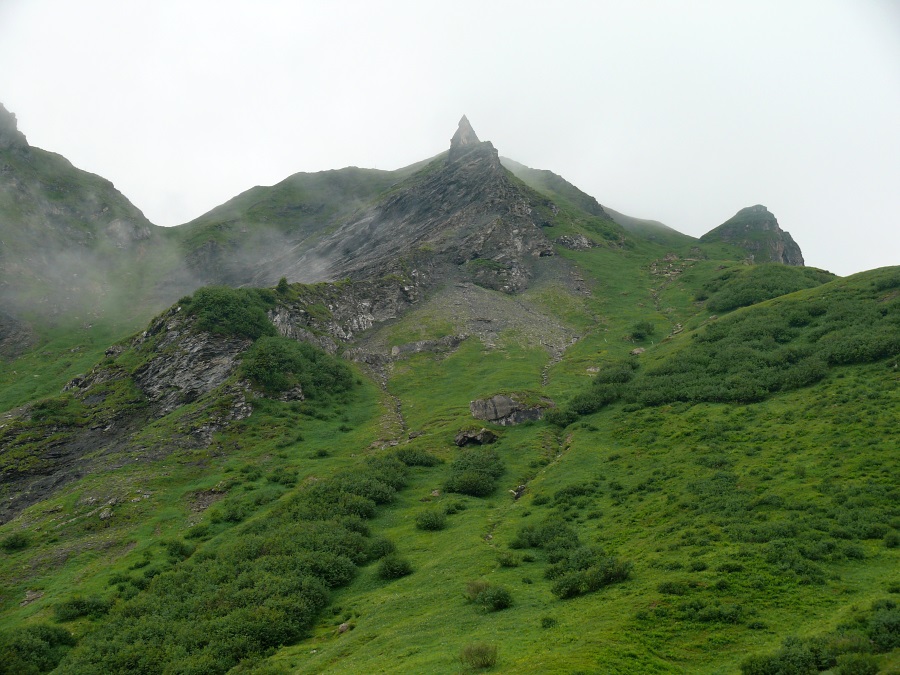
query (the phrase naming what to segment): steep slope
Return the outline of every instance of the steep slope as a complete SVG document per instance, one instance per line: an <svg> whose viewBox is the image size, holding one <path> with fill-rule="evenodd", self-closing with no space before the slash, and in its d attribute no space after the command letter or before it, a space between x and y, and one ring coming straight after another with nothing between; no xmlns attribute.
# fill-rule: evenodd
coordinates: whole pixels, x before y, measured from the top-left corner
<svg viewBox="0 0 900 675"><path fill-rule="evenodd" d="M490 142L479 142L464 117L446 158L440 157L399 185L381 200L311 245L302 244L264 265L253 281L259 284L272 283L283 274L291 281L311 282L349 277L355 279L407 273L442 276L468 263L467 274L490 286L512 292L526 288L536 258L552 254L552 247L540 227L548 223L531 196L511 182Z"/></svg>
<svg viewBox="0 0 900 675"><path fill-rule="evenodd" d="M898 582L894 490L897 380L895 370L898 274L896 267L832 282L709 320L709 313L695 307L699 331L682 331L641 354L636 383L662 374L673 359L715 378L717 370L698 359L720 326L739 325L744 344L751 326L773 326L773 315L794 326L789 343L770 345L775 351L822 343L828 367L812 386L774 392L754 405L616 402L562 430L541 421L507 428L479 421L500 436L492 452L455 448L455 432L471 426L470 401L503 391L540 392L562 403L596 370L598 382L634 345L616 337L630 319L608 315L608 331L589 334L554 364L540 344L521 339L521 326L437 344L444 327L420 313L440 306L403 296L402 281L291 285L277 292L207 289L156 319L144 334L118 349L62 397L33 407L12 432L34 448L63 448L66 434L91 434L90 465L2 527L3 624L10 631L32 623L72 629L78 641L57 672L128 672L169 667L223 673L239 662L251 672L457 672L457 655L478 633L499 648L501 668L519 671L732 672L749 651L774 650L784 635L826 633L855 605L867 607ZM417 349L382 355L383 388L362 376L334 397L301 379L323 355L296 370L288 347L299 337L341 350L373 331L397 337L423 327ZM635 254L608 248L574 252L581 259L622 257L637 269ZM486 466L471 493L454 481L476 461ZM615 298L638 288L621 273L600 293ZM361 315L353 311L392 294L400 301ZM558 295L534 303L549 315L562 310ZM480 288L505 304L523 297ZM773 364L786 372L803 363L788 357ZM118 445L97 440L119 430ZM375 561L394 546L401 557ZM549 383L540 384L549 361Z"/></svg>
<svg viewBox="0 0 900 675"><path fill-rule="evenodd" d="M813 673L855 658L889 671L900 611L892 597L900 588L897 442L900 268L885 268L841 280L819 270L743 264L740 251L720 243L664 241L626 232L559 176L521 171L533 184L508 172L464 117L447 153L380 190L388 176L352 170L294 177L276 189L258 188L217 209L187 248L222 235L225 249L239 251L265 217L298 243L277 262L266 260L258 278L285 279L272 289L210 287L197 290L150 321L145 330L109 347L101 360L56 395L3 414L0 429L0 656L12 672L455 673L494 653L498 672L722 673L765 661L754 674L801 662ZM528 409L521 425L473 416L498 402ZM309 217L292 215L287 205L309 205ZM359 197L345 212L338 196L353 193ZM317 283L288 283L304 273ZM300 194L316 183L326 194Z"/></svg>
<svg viewBox="0 0 900 675"><path fill-rule="evenodd" d="M773 262L791 265L803 265L804 261L799 247L789 234L781 229L775 217L765 206L757 205L742 209L729 220L700 237L700 242L722 242L737 246L746 251L752 261L758 263Z"/></svg>
<svg viewBox="0 0 900 675"><path fill-rule="evenodd" d="M153 280L147 257L165 258L156 250L162 245L161 228L154 227L108 180L75 168L61 156L30 146L17 127L15 116L0 105L0 272L0 304L9 315L47 319L65 319L72 315L80 315L82 321L91 321L109 308L125 308L118 297Z"/></svg>
<svg viewBox="0 0 900 675"><path fill-rule="evenodd" d="M417 164L397 171L383 171L350 167L338 170L313 173L298 173L271 187L254 187L189 223L173 229L183 249L187 268L201 284L243 285L250 282L258 266L312 237L328 231L374 200L387 189L421 167Z"/></svg>
<svg viewBox="0 0 900 675"><path fill-rule="evenodd" d="M669 246L680 246L697 240L681 233L657 221L637 218L623 214L606 206L607 211L612 219L626 230L638 236Z"/></svg>

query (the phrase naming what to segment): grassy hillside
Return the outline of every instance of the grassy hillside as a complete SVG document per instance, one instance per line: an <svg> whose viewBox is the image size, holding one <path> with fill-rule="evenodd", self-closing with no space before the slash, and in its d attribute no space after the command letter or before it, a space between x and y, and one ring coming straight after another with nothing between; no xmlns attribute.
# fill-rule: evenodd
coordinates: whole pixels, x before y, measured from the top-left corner
<svg viewBox="0 0 900 675"><path fill-rule="evenodd" d="M750 654L784 660L784 649L817 655L823 665L872 644L838 637L869 630L869 617L893 616L888 601L899 590L896 438L898 399L896 363L897 269L882 270L820 285L827 277L797 269L797 283L819 286L771 299L761 286L757 304L717 318L696 297L753 284L753 267L726 278L714 260L668 255L654 244L636 241L630 246L561 251L593 291L585 295L550 276L520 298L496 295L496 334L472 334L451 352L420 353L392 362L384 388L357 369L347 390L300 403L254 397L252 416L217 431L208 447L174 442L213 413L215 396L189 403L145 426L137 446L1 527L3 652L64 672L224 672L238 664L236 672L460 672L496 647L496 672L737 672ZM698 356L723 324L735 335L758 323L776 330L783 320L788 333L758 347L779 351L802 339L826 364L812 384L776 389L750 403L670 399L647 401L624 394L564 428L544 421L494 429L501 439L486 450L459 449L452 442L458 429L473 426L468 401L507 390L548 394L563 408L639 344L646 348L628 384L645 382L679 362L706 374L712 366ZM461 333L467 324L436 297L413 314L375 329L367 343L391 345ZM264 325L229 314L221 325L213 317L200 327L247 325L259 346L244 373L267 363L286 378L257 376L259 384L288 389L313 357L271 350ZM548 337L504 317L503 305L545 315L545 321L580 337L561 357L541 346ZM70 401L30 424L92 424L92 413ZM140 355L112 357L129 372L140 372ZM887 668L896 658L880 647L870 661ZM188 307L202 321L210 299Z"/></svg>

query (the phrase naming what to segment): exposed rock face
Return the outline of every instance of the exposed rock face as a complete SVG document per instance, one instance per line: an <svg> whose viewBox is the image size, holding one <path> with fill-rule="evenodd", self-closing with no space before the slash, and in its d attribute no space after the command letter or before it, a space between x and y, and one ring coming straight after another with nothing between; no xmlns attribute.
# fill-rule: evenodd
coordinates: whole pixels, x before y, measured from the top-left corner
<svg viewBox="0 0 900 675"><path fill-rule="evenodd" d="M29 349L36 341L36 335L28 324L15 318L0 310L0 359L13 359Z"/></svg>
<svg viewBox="0 0 900 675"><path fill-rule="evenodd" d="M462 341L466 339L467 335L451 335L439 339L418 341L411 343L393 346L391 350L391 356L394 358L401 358L425 352L436 353L451 351L461 344Z"/></svg>
<svg viewBox="0 0 900 675"><path fill-rule="evenodd" d="M544 220L535 210L531 195L513 182L501 165L496 151L489 142L479 142L467 122L457 133L452 161L435 160L429 168L413 176L380 202L362 212L314 245L303 244L262 266L253 282L259 285L269 285L283 275L290 281L311 282L343 279L373 279L392 274L402 274L423 282L430 278L458 272L484 286L510 293L518 292L527 286L536 260L543 255L552 255L552 245L541 230Z"/></svg>
<svg viewBox="0 0 900 675"><path fill-rule="evenodd" d="M527 421L542 420L545 409L553 404L547 399L543 400L541 405L525 405L513 397L504 395L496 395L486 399L480 399L470 402L470 409L474 418L481 420L488 421L505 426L515 425Z"/></svg>
<svg viewBox="0 0 900 675"><path fill-rule="evenodd" d="M448 161L455 161L465 154L475 146L479 144L480 140L465 115L463 115L459 122L458 128L451 140L450 150L448 156Z"/></svg>
<svg viewBox="0 0 900 675"><path fill-rule="evenodd" d="M716 228L700 237L700 242L712 242L719 241L738 246L746 251L754 263L772 262L799 266L804 265L804 260L800 249L789 233L781 229L775 217L765 206L755 205L740 210L735 216Z"/></svg>
<svg viewBox="0 0 900 675"><path fill-rule="evenodd" d="M378 323L398 317L420 299L420 290L415 280L411 281L398 278L383 278L375 281L347 282L335 284L319 284L302 289L305 295L298 300L281 303L269 313L269 317L281 335L301 341L309 342L333 354L339 351L341 343L352 340L355 336Z"/></svg>
<svg viewBox="0 0 900 675"><path fill-rule="evenodd" d="M25 136L17 127L17 120L15 114L9 112L0 102L0 150L15 149L25 150L29 147Z"/></svg>
<svg viewBox="0 0 900 675"><path fill-rule="evenodd" d="M460 447L471 444L481 445L493 443L497 438L497 434L487 429L483 428L479 430L462 430L457 433L455 437L455 444Z"/></svg>
<svg viewBox="0 0 900 675"><path fill-rule="evenodd" d="M563 235L554 240L554 243L567 249L579 251L588 250L595 247L596 244L583 235L579 234L573 235Z"/></svg>
<svg viewBox="0 0 900 675"><path fill-rule="evenodd" d="M163 332L162 339L153 347L156 356L134 374L135 383L148 398L159 407L159 414L164 414L179 406L197 399L221 385L234 371L238 364L238 357L252 342L248 339L202 332L194 332L190 330L192 322L179 314L176 309L170 311L149 328L132 346L139 348L142 342L159 332Z"/></svg>

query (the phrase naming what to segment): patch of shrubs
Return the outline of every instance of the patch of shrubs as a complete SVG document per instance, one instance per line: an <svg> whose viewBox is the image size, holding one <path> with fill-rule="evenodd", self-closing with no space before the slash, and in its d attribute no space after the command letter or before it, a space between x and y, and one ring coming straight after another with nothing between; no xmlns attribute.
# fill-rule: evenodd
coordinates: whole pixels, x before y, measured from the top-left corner
<svg viewBox="0 0 900 675"><path fill-rule="evenodd" d="M310 344L279 336L262 336L244 354L241 369L244 376L267 392L276 393L284 392L299 386L307 399L322 399L348 391L352 388L354 380L351 369L338 359Z"/></svg>
<svg viewBox="0 0 900 675"><path fill-rule="evenodd" d="M520 565L521 561L520 557L511 551L501 551L497 556L498 563L501 567L510 568L517 567Z"/></svg>
<svg viewBox="0 0 900 675"><path fill-rule="evenodd" d="M406 465L411 466L432 467L441 463L441 459L429 452L421 449L405 447L398 449L395 453L398 459Z"/></svg>
<svg viewBox="0 0 900 675"><path fill-rule="evenodd" d="M275 336L276 330L267 315L267 310L275 305L275 295L270 289L238 289L221 286L200 287L192 296L182 298L180 302L189 313L197 317L197 328L214 333L250 338L254 340L262 336Z"/></svg>
<svg viewBox="0 0 900 675"><path fill-rule="evenodd" d="M482 446L463 450L458 458L452 462L450 474L445 485L445 490L476 497L486 497L495 491L497 479L503 474L505 468L497 452L492 448Z"/></svg>
<svg viewBox="0 0 900 675"><path fill-rule="evenodd" d="M865 675L878 673L877 661L872 653L879 654L889 652L900 647L900 607L892 600L878 600L869 609L858 614L849 621L838 626L837 630L823 636L805 639L787 637L778 652L765 655L751 655L741 665L741 674L746 675L768 675L772 673L816 673L832 669L842 675Z"/></svg>
<svg viewBox="0 0 900 675"><path fill-rule="evenodd" d="M803 289L815 287L836 279L834 274L813 268L796 267L772 263L748 267L744 266L728 269L703 285L703 299L707 299L707 308L713 312L724 312L734 309L751 305Z"/></svg>
<svg viewBox="0 0 900 675"><path fill-rule="evenodd" d="M56 621L70 621L81 617L98 618L108 613L112 605L111 601L95 597L72 596L73 597L55 606L54 611Z"/></svg>
<svg viewBox="0 0 900 675"><path fill-rule="evenodd" d="M545 577L553 581L552 592L562 599L569 598L594 591L611 584L627 580L630 576L633 564L606 554L601 548L581 545L577 533L565 522L556 518L549 518L537 525L528 524L522 527L509 545L513 548L539 548L545 551L550 564L545 572Z"/></svg>
<svg viewBox="0 0 900 675"><path fill-rule="evenodd" d="M244 659L257 658L282 645L292 644L306 634L328 602L330 589L347 584L360 566L380 558L377 573L383 577L396 578L412 571L409 563L393 553L390 541L369 539L366 518L374 514L377 504L389 500L406 479L407 467L395 457L376 455L365 460L362 468L311 482L287 494L276 484L256 490L248 496L267 489L284 496L261 518L249 518L214 547L205 547L184 560L160 569L149 565L141 575L115 575L110 581L123 589L119 600L102 620L102 626L83 637L80 648L69 653L64 664L66 673L109 672L183 672L226 673Z"/></svg>
<svg viewBox="0 0 900 675"><path fill-rule="evenodd" d="M544 418L563 428L617 400L623 400L631 410L644 406L655 406L679 402L752 403L764 400L773 393L801 388L819 382L834 365L872 362L900 354L900 298L882 298L875 288L880 282L876 279L870 282L843 280L828 285L815 300L791 297L732 314L709 324L695 333L691 344L673 353L662 363L631 378L620 373L608 376L603 369L588 387L576 395L565 405L548 412ZM811 270L805 283L815 287L830 275ZM780 265L776 274L806 274ZM753 285L757 275L768 275L771 271L766 268L752 273ZM745 300L721 300L725 306Z"/></svg>
<svg viewBox="0 0 900 675"><path fill-rule="evenodd" d="M77 642L65 628L42 624L27 625L0 632L0 672L19 675L36 675L54 670L66 654Z"/></svg>
<svg viewBox="0 0 900 675"><path fill-rule="evenodd" d="M609 364L601 369L593 379L589 387L577 394L564 406L549 410L545 414L545 419L556 426L565 427L577 420L579 416L588 415L598 411L607 405L617 400L623 395L625 386L634 376L637 363L635 359L626 359Z"/></svg>

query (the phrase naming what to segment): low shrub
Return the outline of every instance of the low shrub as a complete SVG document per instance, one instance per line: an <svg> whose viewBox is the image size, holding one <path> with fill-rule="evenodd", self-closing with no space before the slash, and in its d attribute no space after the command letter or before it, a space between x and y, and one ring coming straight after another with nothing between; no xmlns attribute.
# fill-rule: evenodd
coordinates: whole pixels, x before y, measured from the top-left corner
<svg viewBox="0 0 900 675"><path fill-rule="evenodd" d="M489 585L475 597L473 602L489 612L499 611L508 608L512 605L512 598L511 594L505 587Z"/></svg>
<svg viewBox="0 0 900 675"><path fill-rule="evenodd" d="M520 560L519 556L510 551L501 551L497 556L498 563L502 567L509 568L518 567L520 563Z"/></svg>
<svg viewBox="0 0 900 675"><path fill-rule="evenodd" d="M182 304L186 306L187 311L197 317L197 327L208 332L246 337L254 340L265 335L272 336L276 335L276 329L267 316L267 310L274 305L274 293L261 289L238 289L221 286L211 286L198 289L191 298L182 298Z"/></svg>
<svg viewBox="0 0 900 675"><path fill-rule="evenodd" d="M484 497L489 495L496 489L496 481L503 473L505 468L497 452L491 448L480 447L464 450L460 455L451 465L451 473L445 485L447 491L478 497Z"/></svg>
<svg viewBox="0 0 900 675"><path fill-rule="evenodd" d="M378 568L378 576L384 580L392 580L404 577L412 573L413 569L411 563L407 560L393 553L391 553L382 558Z"/></svg>
<svg viewBox="0 0 900 675"><path fill-rule="evenodd" d="M671 595L676 595L680 596L688 594L689 588L686 583L678 581L666 581L660 583L657 588L660 593Z"/></svg>
<svg viewBox="0 0 900 675"><path fill-rule="evenodd" d="M446 526L447 519L444 512L436 509L429 509L419 513L415 519L416 527L421 530L430 531L436 531L444 529Z"/></svg>
<svg viewBox="0 0 900 675"><path fill-rule="evenodd" d="M395 453L398 459L406 465L411 466L432 467L440 464L442 460L431 453L421 449L413 448L400 448Z"/></svg>
<svg viewBox="0 0 900 675"><path fill-rule="evenodd" d="M459 659L464 666L475 669L487 669L491 668L496 664L498 651L497 646L484 643L472 643L464 647L460 652Z"/></svg>
<svg viewBox="0 0 900 675"><path fill-rule="evenodd" d="M30 541L27 535L21 532L16 532L6 536L0 543L0 549L7 553L11 553L22 550L28 547Z"/></svg>
<svg viewBox="0 0 900 675"><path fill-rule="evenodd" d="M836 675L877 675L879 668L877 660L873 655L860 653L848 653L837 657L837 667L834 671Z"/></svg>
<svg viewBox="0 0 900 675"><path fill-rule="evenodd" d="M73 596L73 597L55 606L54 611L56 621L68 621L82 617L97 618L108 613L112 605L111 601L106 600L96 597Z"/></svg>
<svg viewBox="0 0 900 675"><path fill-rule="evenodd" d="M368 558L371 560L377 560L395 552L396 548L394 543L390 540L384 537L379 537L370 541L368 548Z"/></svg>
<svg viewBox="0 0 900 675"><path fill-rule="evenodd" d="M0 672L19 675L36 675L54 670L65 655L76 643L74 637L62 627L42 624L29 625L0 632Z"/></svg>
<svg viewBox="0 0 900 675"><path fill-rule="evenodd" d="M354 380L351 369L338 359L311 344L277 336L268 335L259 338L244 355L241 368L243 375L255 384L270 393L280 393L299 386L307 399L323 399L348 391L352 388Z"/></svg>

